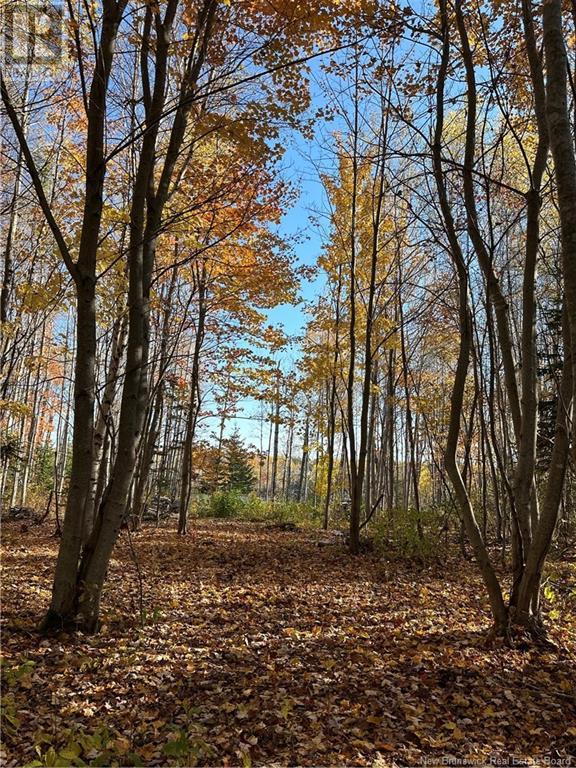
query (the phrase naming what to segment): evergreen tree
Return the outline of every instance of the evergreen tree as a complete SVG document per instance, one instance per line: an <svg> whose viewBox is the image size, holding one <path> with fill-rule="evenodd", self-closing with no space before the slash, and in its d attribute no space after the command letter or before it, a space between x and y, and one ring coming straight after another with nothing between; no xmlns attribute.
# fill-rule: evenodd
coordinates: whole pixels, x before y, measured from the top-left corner
<svg viewBox="0 0 576 768"><path fill-rule="evenodd" d="M222 483L224 489L229 490L236 490L244 493L248 493L253 489L255 482L255 477L250 462L249 454L244 445L240 437L238 430L235 430L231 437L226 440L224 462L224 467Z"/></svg>

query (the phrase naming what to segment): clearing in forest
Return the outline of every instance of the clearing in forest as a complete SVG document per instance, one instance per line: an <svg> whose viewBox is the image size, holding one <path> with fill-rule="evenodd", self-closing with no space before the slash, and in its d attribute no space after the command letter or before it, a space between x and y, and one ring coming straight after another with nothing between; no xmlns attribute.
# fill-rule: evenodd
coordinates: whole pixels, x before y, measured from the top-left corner
<svg viewBox="0 0 576 768"><path fill-rule="evenodd" d="M34 628L47 603L58 543L49 527L3 526L3 725L6 765L286 765L418 765L448 759L569 764L576 751L576 652L573 596L563 586L574 579L573 563L552 563L547 611L555 611L551 633L556 649L486 647L485 638L491 622L474 566L455 556L426 564L386 560L381 551L351 558L338 538L315 531L284 531L257 524L201 521L183 538L171 530L148 527L130 536L123 534L111 565L103 605L103 628L98 636L41 637Z"/></svg>

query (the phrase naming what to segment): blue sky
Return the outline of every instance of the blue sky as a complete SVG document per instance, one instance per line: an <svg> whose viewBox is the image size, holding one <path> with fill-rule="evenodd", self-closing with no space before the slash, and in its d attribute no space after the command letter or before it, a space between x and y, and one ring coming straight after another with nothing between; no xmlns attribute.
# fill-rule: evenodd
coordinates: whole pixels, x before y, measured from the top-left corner
<svg viewBox="0 0 576 768"><path fill-rule="evenodd" d="M276 231L280 237L291 242L298 264L313 266L321 253L327 230L326 213L328 209L325 191L319 175L319 168L326 169L334 160L323 146L323 141L331 142L330 132L336 127L332 123L325 136L318 135L310 139L293 130L287 131L280 137L286 147L279 171L282 178L290 183L298 194L294 204L286 210ZM305 303L312 303L322 289L323 279L321 275L313 281L303 281L300 288L301 302L295 306L284 304L266 312L269 321L283 329L286 335L293 337L302 333L306 324ZM228 435L237 428L245 442L259 446L261 423L258 417L259 406L256 401L248 400L243 403L237 418L229 419L225 431ZM310 116L328 100L321 84L326 78L317 59L312 64L310 73L311 103ZM298 345L294 344L292 348L280 354L280 362L284 370L289 370L299 355ZM205 420L201 426L205 436L217 427L217 419L210 418ZM267 447L268 424L263 423L264 451ZM281 451L285 437L281 434Z"/></svg>
<svg viewBox="0 0 576 768"><path fill-rule="evenodd" d="M310 216L322 206L324 200L323 189L319 180L302 180L301 185L301 192L295 205L286 212L279 227L280 234L288 238L299 235L301 240L295 243L294 248L299 264L310 266L314 265L322 249L322 235L317 225L310 221ZM288 335L300 334L306 321L302 302L299 306L282 305L269 311L268 315L271 322L282 326ZM321 278L313 281L302 281L300 294L303 302L311 302L321 286ZM294 150L290 150L289 154L294 155L299 153ZM298 162L303 163L303 159L299 157Z"/></svg>
<svg viewBox="0 0 576 768"><path fill-rule="evenodd" d="M317 221L318 213L327 211L325 191L317 171L321 153L320 142L315 138L308 140L294 130L284 136L287 146L281 165L281 174L299 193L296 203L286 211L278 228L280 236L290 239L298 237L293 247L299 263L309 266L314 265L321 252L323 241L323 234ZM288 335L299 334L303 329L306 321L302 306L283 305L270 311L269 316L271 322L281 325ZM311 106L313 111L325 103L325 95L318 83L322 76L318 62L314 62L311 69ZM301 286L301 296L304 302L311 302L322 288L322 278L309 282L303 282Z"/></svg>
<svg viewBox="0 0 576 768"><path fill-rule="evenodd" d="M322 249L323 237L320 226L309 218L325 207L325 196L322 184L306 155L310 150L310 143L298 135L291 134L291 143L285 154L283 162L284 176L289 179L299 192L298 198L293 206L287 210L281 221L277 231L280 236L289 240L297 236L293 247L298 263L310 266L314 265ZM288 336L295 336L302 333L307 320L304 310L304 303L312 302L322 286L322 278L318 277L315 281L302 283L300 293L302 301L297 306L284 304L266 312L271 324L280 325ZM246 443L259 447L261 423L258 417L258 405L256 401L250 400L244 402L238 417L229 420L226 426L226 434L230 434L237 428ZM292 362L298 355L298 349L295 345L293 349L281 355L283 369L289 369ZM209 432L217 427L217 419L208 419L203 422L204 431ZM267 447L268 424L263 425L264 451Z"/></svg>

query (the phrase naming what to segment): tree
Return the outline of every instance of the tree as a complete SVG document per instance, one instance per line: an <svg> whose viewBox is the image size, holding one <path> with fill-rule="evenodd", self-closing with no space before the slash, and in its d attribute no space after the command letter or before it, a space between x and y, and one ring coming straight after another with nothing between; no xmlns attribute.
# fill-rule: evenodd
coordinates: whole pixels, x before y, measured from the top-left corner
<svg viewBox="0 0 576 768"><path fill-rule="evenodd" d="M361 530L380 518L391 537L399 520L410 520L420 547L456 526L463 551L468 538L482 575L497 632L507 637L516 623L539 635L541 579L562 510L572 513L576 318L576 165L572 103L574 17L556 0L473 6L450 0L418 7L363 0L306 4L292 0L166 0L138 5L131 0L101 0L69 8L64 29L67 54L57 66L36 67L33 39L22 67L3 68L0 89L5 115L7 237L0 250L0 446L9 446L0 457L0 496L8 506L67 496L62 537L45 627L96 630L108 563L126 520L141 521L146 508L179 505L178 531L185 534L192 486L252 488L251 460L237 433L225 442L229 421L256 400L259 410L259 492L269 500L296 496L321 510L324 525L348 524L351 552L359 553ZM298 236L283 236L283 215L297 194L280 159L294 129L312 145L322 190L317 221L322 240L315 268L297 264ZM290 339L270 321L269 310L298 301L299 281L318 276L303 336ZM322 91L319 109L310 111L309 60L325 52L313 76Z"/></svg>
<svg viewBox="0 0 576 768"><path fill-rule="evenodd" d="M237 428L230 437L225 441L224 463L221 484L225 490L238 491L242 493L249 493L253 490L255 483L255 477L250 459L250 455L244 445Z"/></svg>
<svg viewBox="0 0 576 768"><path fill-rule="evenodd" d="M324 8L300 15L290 2L281 5L220 3L216 0L168 1L160 6L103 0L94 7L68 10L72 16L67 29L70 64L55 88L50 75L42 74L35 90L40 106L35 116L53 119L63 103L71 116L64 122L71 140L75 182L62 194L82 201L68 208L46 194L44 179L22 115L29 114L29 106L13 95L15 83L2 71L1 96L19 150L18 161L26 171L61 258L75 285L76 337L72 466L63 532L50 607L44 623L46 628L80 625L89 631L97 629L100 598L108 564L133 493L137 466L147 467L139 461L151 398L151 334L158 251L174 222L197 211L197 201L179 199L190 161L206 137L219 136L251 157L253 177L283 151L276 139L280 122L296 126L299 112L307 106L307 83L298 74L307 56L313 55L320 34L342 32ZM115 409L113 450L105 454L107 482L92 516L99 437L95 440L95 404L97 389L97 333L106 277L125 256L124 288L128 320L120 397ZM210 163L193 182L213 203L212 211L205 207L194 255L213 244L202 243L202 230L207 232L218 205L211 191ZM3 281L2 314L8 313L13 269L10 248ZM128 34L133 44L116 52L115 43L120 30ZM124 207L116 222L109 212L120 204ZM103 264L111 250L115 257ZM193 436L193 418L187 430Z"/></svg>

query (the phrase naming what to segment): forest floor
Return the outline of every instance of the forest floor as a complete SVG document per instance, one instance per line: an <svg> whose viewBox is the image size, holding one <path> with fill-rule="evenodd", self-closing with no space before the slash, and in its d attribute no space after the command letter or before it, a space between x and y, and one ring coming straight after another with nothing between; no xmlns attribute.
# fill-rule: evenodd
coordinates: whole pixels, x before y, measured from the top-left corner
<svg viewBox="0 0 576 768"><path fill-rule="evenodd" d="M461 765L570 765L576 754L576 625L574 589L576 570L575 562L553 562L546 606L554 648L486 646L490 621L475 567L458 556L443 557L426 564L386 559L375 552L353 559L339 540L316 531L284 532L259 524L201 521L182 539L172 530L150 527L130 536L123 532L110 571L102 607L103 627L98 636L68 635L44 638L34 630L48 599L57 546L50 527L6 523L3 528L3 765L206 765L210 766L293 765L440 765L455 760Z"/></svg>

